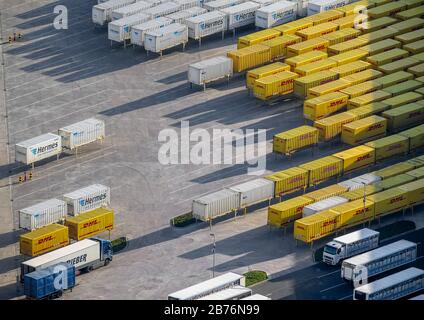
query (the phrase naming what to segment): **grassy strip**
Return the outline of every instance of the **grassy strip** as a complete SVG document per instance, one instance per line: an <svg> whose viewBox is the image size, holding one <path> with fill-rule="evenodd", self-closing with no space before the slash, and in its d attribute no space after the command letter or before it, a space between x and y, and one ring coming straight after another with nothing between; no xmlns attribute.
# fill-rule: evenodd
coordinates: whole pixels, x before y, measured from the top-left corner
<svg viewBox="0 0 424 320"><path fill-rule="evenodd" d="M254 270L246 273L244 275L246 278L246 287L252 286L254 284L267 280L268 277L267 276L266 272L258 270Z"/></svg>
<svg viewBox="0 0 424 320"><path fill-rule="evenodd" d="M121 237L116 239L115 239L111 241L112 245L112 249L114 253L118 252L124 249L127 245L127 241L126 237Z"/></svg>
<svg viewBox="0 0 424 320"><path fill-rule="evenodd" d="M191 224L195 222L192 212L189 212L172 218L170 222L172 226L179 227L184 227Z"/></svg>

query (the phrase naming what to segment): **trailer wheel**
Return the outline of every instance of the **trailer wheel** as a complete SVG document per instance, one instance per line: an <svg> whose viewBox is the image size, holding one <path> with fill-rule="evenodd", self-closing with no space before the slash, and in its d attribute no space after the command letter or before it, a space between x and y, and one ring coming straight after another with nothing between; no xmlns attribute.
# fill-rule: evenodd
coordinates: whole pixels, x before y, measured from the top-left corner
<svg viewBox="0 0 424 320"><path fill-rule="evenodd" d="M90 267L87 267L86 271L87 269L87 273L88 273L94 270L93 266L88 266Z"/></svg>
<svg viewBox="0 0 424 320"><path fill-rule="evenodd" d="M105 258L104 266L106 266L110 263L110 259L108 257L106 260Z"/></svg>

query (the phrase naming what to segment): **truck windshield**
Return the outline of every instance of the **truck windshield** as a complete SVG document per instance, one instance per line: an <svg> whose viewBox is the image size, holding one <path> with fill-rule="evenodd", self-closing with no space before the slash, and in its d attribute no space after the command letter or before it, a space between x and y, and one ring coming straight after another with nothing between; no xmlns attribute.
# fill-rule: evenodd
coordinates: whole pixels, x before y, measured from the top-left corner
<svg viewBox="0 0 424 320"><path fill-rule="evenodd" d="M336 254L337 250L337 248L330 246L326 245L324 248L324 252L325 252L332 255Z"/></svg>

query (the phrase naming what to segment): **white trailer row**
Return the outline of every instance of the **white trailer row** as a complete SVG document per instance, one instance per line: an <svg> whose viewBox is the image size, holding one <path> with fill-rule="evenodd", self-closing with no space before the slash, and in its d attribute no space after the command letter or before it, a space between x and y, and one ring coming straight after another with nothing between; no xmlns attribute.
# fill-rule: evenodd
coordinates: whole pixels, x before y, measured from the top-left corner
<svg viewBox="0 0 424 320"><path fill-rule="evenodd" d="M233 73L233 60L227 57L223 56L219 56L212 58L208 59L189 65L188 72L188 80L192 88L192 83L199 86L203 86L204 91L206 88L206 84L223 78L227 78L229 80Z"/></svg>
<svg viewBox="0 0 424 320"><path fill-rule="evenodd" d="M295 20L297 16L297 3L292 2L288 1L280 1L275 3L261 8L256 11L255 19L255 23L256 27L263 28L269 28L289 22Z"/></svg>
<svg viewBox="0 0 424 320"><path fill-rule="evenodd" d="M144 47L147 52L151 52L158 53L162 56L162 52L167 49L182 45L184 51L185 46L188 41L188 33L187 26L177 23L173 23L169 25L155 30L147 31L145 34Z"/></svg>
<svg viewBox="0 0 424 320"><path fill-rule="evenodd" d="M58 222L63 221L67 215L75 216L83 212L89 211L101 207L106 207L110 206L110 187L99 184L95 184L88 186L63 195L62 200L56 199L50 199L26 208L19 210L19 226L24 229L33 230Z"/></svg>

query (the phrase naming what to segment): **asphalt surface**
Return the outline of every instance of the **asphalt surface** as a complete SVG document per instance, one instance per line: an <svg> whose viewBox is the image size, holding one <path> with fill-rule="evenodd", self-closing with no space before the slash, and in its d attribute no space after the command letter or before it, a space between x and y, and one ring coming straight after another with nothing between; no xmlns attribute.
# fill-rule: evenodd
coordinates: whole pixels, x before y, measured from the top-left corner
<svg viewBox="0 0 424 320"><path fill-rule="evenodd" d="M352 300L353 289L351 285L342 279L340 275L340 266L330 266L320 262L306 268L298 270L290 274L281 276L254 286L253 287L254 292L270 297L274 300ZM401 236L397 236L382 242L381 245L385 245L398 240L403 239L418 243L418 259L414 262L371 278L371 282L408 267L414 266L420 268L424 268L424 228L419 229Z"/></svg>

